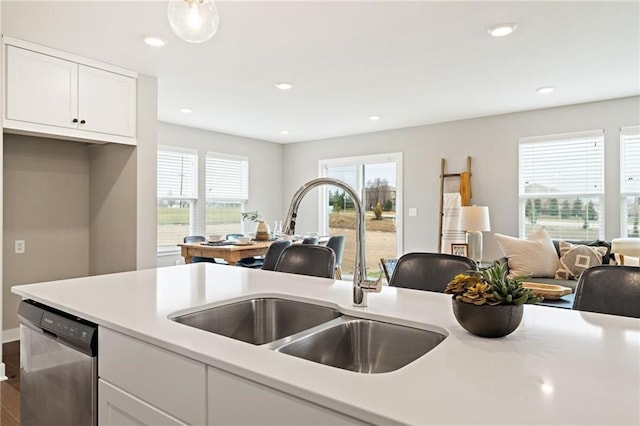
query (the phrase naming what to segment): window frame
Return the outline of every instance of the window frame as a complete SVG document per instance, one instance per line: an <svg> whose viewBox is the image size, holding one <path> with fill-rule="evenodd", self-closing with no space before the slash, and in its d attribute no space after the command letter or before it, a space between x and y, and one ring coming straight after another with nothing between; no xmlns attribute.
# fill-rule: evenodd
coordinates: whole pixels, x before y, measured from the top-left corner
<svg viewBox="0 0 640 426"><path fill-rule="evenodd" d="M396 209L396 217L395 221L396 231L396 254L398 257L404 252L403 245L403 168L403 152L392 152L381 154L365 155L350 157L344 157L320 160L318 164L319 169L318 174L319 177L326 177L327 169L333 167L356 166L356 174L357 186L355 189L364 203L364 192L366 182L363 181L364 174L362 170L367 164L396 163L396 197L395 201ZM321 233L328 234L329 225L328 220L328 190L326 189L319 191L319 198L320 214L318 228Z"/></svg>
<svg viewBox="0 0 640 426"><path fill-rule="evenodd" d="M599 204L598 213L598 239L604 239L605 231L605 172L605 137L603 128L595 130L529 137L523 137L519 139L518 148L518 225L520 238L527 238L526 228L527 228L526 205L528 200L543 199L543 200L576 198L583 199L597 199ZM523 146L539 143L567 142L581 139L588 140L597 139L599 143L598 148L598 156L596 159L600 172L598 179L598 183L599 191L583 192L573 191L542 193L544 192L530 193L524 192L525 183L523 173ZM554 237L552 234L552 238L556 239L565 237Z"/></svg>
<svg viewBox="0 0 640 426"><path fill-rule="evenodd" d="M161 152L177 153L186 155L193 156L193 169L191 170L193 191L192 196L182 196L170 197L158 195L159 186L156 182L156 211L157 213L162 201L168 201L189 202L189 235L196 234L198 214L198 196L199 192L198 187L198 174L199 166L198 162L199 156L197 150L187 148L163 145L158 145L156 150L157 176L160 174L159 159ZM156 243L156 250L158 255L167 254L172 254L180 251L175 244L164 244ZM156 224L156 236L160 229L160 224Z"/></svg>
<svg viewBox="0 0 640 426"><path fill-rule="evenodd" d="M240 210L245 212L249 199L249 172L250 174L249 159L247 156L228 154L212 151L206 151L204 155L204 198L203 203L204 207L202 228L206 231L208 226L207 219L207 203L211 202L234 203L240 203ZM240 197L210 197L208 188L209 166L208 159L228 161L237 161L242 163L242 187ZM244 221L239 216L239 228L241 233L247 232Z"/></svg>
<svg viewBox="0 0 640 426"><path fill-rule="evenodd" d="M630 171L625 168L628 152L626 143L640 143L640 125L620 128L620 215L620 233L621 237L628 237L628 218L629 216L627 211L628 201L628 197L640 197L640 186L637 191L627 189L627 182ZM640 172L638 174L636 181L640 182Z"/></svg>

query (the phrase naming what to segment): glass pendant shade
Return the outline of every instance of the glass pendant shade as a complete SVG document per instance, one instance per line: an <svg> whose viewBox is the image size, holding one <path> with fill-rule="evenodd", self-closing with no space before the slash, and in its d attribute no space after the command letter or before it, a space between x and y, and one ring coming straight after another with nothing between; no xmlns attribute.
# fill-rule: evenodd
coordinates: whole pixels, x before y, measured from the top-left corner
<svg viewBox="0 0 640 426"><path fill-rule="evenodd" d="M212 0L170 0L168 6L168 19L171 27L175 34L182 39L188 42L195 43L201 43L207 41L216 33L219 22L219 16L217 8Z"/></svg>

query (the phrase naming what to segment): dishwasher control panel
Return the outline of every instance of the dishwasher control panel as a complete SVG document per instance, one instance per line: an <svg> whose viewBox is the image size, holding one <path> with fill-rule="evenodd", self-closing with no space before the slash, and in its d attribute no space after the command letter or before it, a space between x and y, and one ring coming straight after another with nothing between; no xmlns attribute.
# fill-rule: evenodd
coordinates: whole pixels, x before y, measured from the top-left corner
<svg viewBox="0 0 640 426"><path fill-rule="evenodd" d="M65 318L50 312L45 311L40 322L40 326L44 329L49 331L59 336L62 336L87 343L91 342L95 328L81 324L76 321Z"/></svg>

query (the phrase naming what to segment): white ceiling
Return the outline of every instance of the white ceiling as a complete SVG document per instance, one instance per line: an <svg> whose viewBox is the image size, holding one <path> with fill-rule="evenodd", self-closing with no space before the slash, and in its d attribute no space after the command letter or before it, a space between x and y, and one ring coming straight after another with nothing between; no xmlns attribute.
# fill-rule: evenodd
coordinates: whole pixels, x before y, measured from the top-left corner
<svg viewBox="0 0 640 426"><path fill-rule="evenodd" d="M221 20L217 34L206 43L195 45L179 40L168 27L166 2L80 1L2 1L2 22L4 34L75 53L158 77L159 95L158 118L162 121L281 143L310 140L636 95L640 94L640 2L587 1L528 2L444 1L359 1L353 2L301 1L217 2ZM518 30L506 38L493 38L486 34L487 27L504 22L517 22ZM142 35L157 35L168 42L163 48L152 48L142 43ZM274 82L291 81L295 87L287 93L275 89ZM534 89L549 85L557 87L553 94L541 96ZM187 116L177 109L185 105L195 110ZM367 120L373 113L382 117L378 122ZM284 129L291 131L286 137L279 133Z"/></svg>

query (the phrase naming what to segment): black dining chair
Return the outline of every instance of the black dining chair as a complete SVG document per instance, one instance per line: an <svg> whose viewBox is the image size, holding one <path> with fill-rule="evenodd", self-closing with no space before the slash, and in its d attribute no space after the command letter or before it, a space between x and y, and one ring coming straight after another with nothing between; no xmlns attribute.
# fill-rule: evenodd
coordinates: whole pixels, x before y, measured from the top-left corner
<svg viewBox="0 0 640 426"><path fill-rule="evenodd" d="M264 256L249 258L243 258L235 264L237 266L255 269L274 270L278 259L284 249L293 243L289 240L279 240L281 241L276 241L271 244Z"/></svg>
<svg viewBox="0 0 640 426"><path fill-rule="evenodd" d="M573 307L576 310L640 318L640 268L631 266L597 265L583 271L579 278L576 288Z"/></svg>
<svg viewBox="0 0 640 426"><path fill-rule="evenodd" d="M317 245L319 242L319 238L317 237L306 237L302 240L301 244L310 245Z"/></svg>
<svg viewBox="0 0 640 426"><path fill-rule="evenodd" d="M341 280L342 278L341 263L343 258L346 236L331 236L326 243L326 247L330 248L334 251L336 260L335 261L335 279Z"/></svg>
<svg viewBox="0 0 640 426"><path fill-rule="evenodd" d="M458 274L465 273L476 270L476 265L474 261L465 257L439 253L427 253L416 252L403 255L398 259L389 282L390 286L429 291L436 292L444 292L448 283Z"/></svg>
<svg viewBox="0 0 640 426"><path fill-rule="evenodd" d="M279 257L274 271L328 278L333 278L335 271L335 255L332 249L324 246L295 244L285 248Z"/></svg>
<svg viewBox="0 0 640 426"><path fill-rule="evenodd" d="M198 263L202 262L213 263L219 264L228 265L228 263L222 259L212 258L197 256L193 256L191 262L194 263ZM206 242L206 237L198 235L194 235L192 236L187 236L183 238L183 243L199 243Z"/></svg>
<svg viewBox="0 0 640 426"><path fill-rule="evenodd" d="M270 245L268 250L264 257L262 268L264 270L275 270L278 261L283 251L293 243L289 240L281 240L275 242Z"/></svg>

